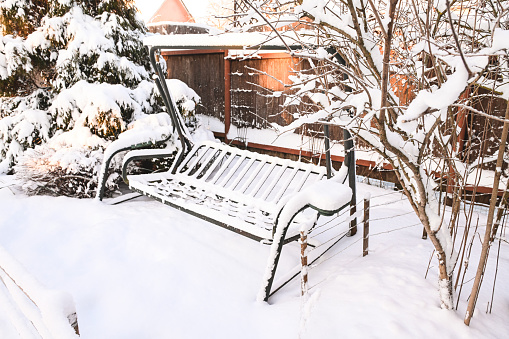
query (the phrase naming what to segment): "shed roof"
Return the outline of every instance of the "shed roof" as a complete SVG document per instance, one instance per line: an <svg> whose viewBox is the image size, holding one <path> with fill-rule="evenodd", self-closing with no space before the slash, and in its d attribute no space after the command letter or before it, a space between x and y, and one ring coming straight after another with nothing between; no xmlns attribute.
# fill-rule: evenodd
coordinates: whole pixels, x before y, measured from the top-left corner
<svg viewBox="0 0 509 339"><path fill-rule="evenodd" d="M195 22L193 17L185 5L182 0L165 0L147 23L151 23L163 21L184 22Z"/></svg>

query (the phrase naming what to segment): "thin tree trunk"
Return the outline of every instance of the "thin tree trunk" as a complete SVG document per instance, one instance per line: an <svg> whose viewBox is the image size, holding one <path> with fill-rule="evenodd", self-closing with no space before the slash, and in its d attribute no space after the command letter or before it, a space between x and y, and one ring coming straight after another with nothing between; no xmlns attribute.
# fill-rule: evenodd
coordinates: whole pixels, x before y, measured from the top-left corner
<svg viewBox="0 0 509 339"><path fill-rule="evenodd" d="M481 283L481 279L484 272L487 261L490 244L491 235L494 216L498 195L498 191L502 168L504 155L507 139L507 135L509 131L509 123L507 122L509 119L509 103L508 101L506 108L504 125L499 148L495 174L490 202L488 217L485 233L482 245L482 249L477 270L466 313L464 323L469 326L474 311L478 296Z"/></svg>
<svg viewBox="0 0 509 339"><path fill-rule="evenodd" d="M389 121L395 122L396 117L391 115L391 110L388 109L389 81L389 71L391 48L394 26L395 17L396 13L396 7L399 0L390 0L389 9L389 16L390 20L387 26L386 38L385 40L383 58L383 65L381 87L381 117L382 123L386 123L384 118L388 113L390 118Z"/></svg>
<svg viewBox="0 0 509 339"><path fill-rule="evenodd" d="M388 108L389 72L390 55L394 21L398 0L390 0L389 7L389 16L390 20L387 26L387 34L384 48L382 77L381 88L381 107L380 118L378 122L380 133L380 140L388 150L396 155L401 162L408 166L413 174L417 187L417 191L419 195L419 202L416 206L417 212L424 227L437 252L439 267L439 286L441 307L447 309L453 309L453 292L452 278L447 269L448 258L443 246L436 234L436 231L432 230L429 217L426 210L427 202L426 188L418 166L410 162L408 158L398 149L392 145L389 141L385 130L387 122L395 121L395 117L391 117L391 112ZM407 197L412 200L411 196ZM409 194L407 190L404 191Z"/></svg>

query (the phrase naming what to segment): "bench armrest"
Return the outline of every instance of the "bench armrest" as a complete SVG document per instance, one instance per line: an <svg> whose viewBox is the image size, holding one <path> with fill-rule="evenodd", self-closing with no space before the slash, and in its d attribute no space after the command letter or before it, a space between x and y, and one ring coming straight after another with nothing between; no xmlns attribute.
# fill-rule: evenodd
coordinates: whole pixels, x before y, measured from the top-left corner
<svg viewBox="0 0 509 339"><path fill-rule="evenodd" d="M352 191L350 187L333 179L322 180L313 184L291 197L282 208L276 221L276 225L288 225L298 213L307 207L313 208L321 214L330 216L342 209L345 205L350 203L352 196Z"/></svg>
<svg viewBox="0 0 509 339"><path fill-rule="evenodd" d="M297 214L308 208L312 208L322 215L330 216L349 205L353 195L350 187L332 179L320 181L303 190L289 199L280 211L276 220L274 233L267 267L264 275L262 287L258 295L258 300L262 301L267 301L269 297L279 259L287 231L290 225Z"/></svg>

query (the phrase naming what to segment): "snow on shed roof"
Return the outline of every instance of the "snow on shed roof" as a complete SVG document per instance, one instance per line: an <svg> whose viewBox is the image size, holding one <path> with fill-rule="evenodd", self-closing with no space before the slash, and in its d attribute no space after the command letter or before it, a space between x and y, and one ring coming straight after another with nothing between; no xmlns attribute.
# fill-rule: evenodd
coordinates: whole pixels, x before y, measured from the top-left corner
<svg viewBox="0 0 509 339"><path fill-rule="evenodd" d="M144 46L157 46L166 47L170 49L208 49L212 48L217 49L254 49L277 50L287 50L286 46L280 38L275 34L271 32L253 32L251 33L227 33L214 35L208 34L194 34L172 35L158 35L150 36L144 39ZM284 35L283 38L286 44L292 49L300 49L301 45L293 38L288 35Z"/></svg>

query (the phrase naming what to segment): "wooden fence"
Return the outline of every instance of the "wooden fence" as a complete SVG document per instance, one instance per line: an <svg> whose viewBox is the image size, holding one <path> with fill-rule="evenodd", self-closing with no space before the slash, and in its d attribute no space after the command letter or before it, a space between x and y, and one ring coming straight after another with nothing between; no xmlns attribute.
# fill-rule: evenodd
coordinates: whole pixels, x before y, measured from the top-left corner
<svg viewBox="0 0 509 339"><path fill-rule="evenodd" d="M231 126L241 127L264 128L270 123L274 122L283 126L293 121L292 114L296 112L298 107L283 109L284 96L272 96L270 91L283 91L286 85L291 83L289 77L297 71L309 68L307 62L291 57L285 53L262 53L252 58L228 58L228 51L220 50L198 50L194 51L166 51L161 54L166 60L168 78L174 78L183 81L201 96L201 103L196 113L217 118L224 123L224 131L214 131L216 136L228 142L237 142L225 139ZM306 157L317 159L316 152L275 146L268 143L249 143L247 148L289 158ZM397 178L386 164L382 170L373 170L375 162L357 159L358 174L374 176L378 179L386 181L396 182ZM319 124L304 125L305 132L300 129L295 133L304 133L316 138L318 144L323 137L323 126ZM330 126L330 136L332 140L342 140L342 129L336 126ZM345 158L333 154L332 159L337 169Z"/></svg>
<svg viewBox="0 0 509 339"><path fill-rule="evenodd" d="M262 128L273 122L283 126L293 121L292 114L299 108L283 109L285 95L273 96L271 91L282 92L285 88L284 84L290 84L289 76L300 70L310 69L306 62L283 53L262 53L250 58L239 57L235 58L228 57L228 51L218 50L201 50L197 51L171 51L163 52L163 57L167 60L168 77L182 80L197 92L202 101L196 113L218 118L224 125L224 131L215 131L216 136L225 140L231 126L241 127ZM488 156L494 154L502 126L501 122L459 110L455 124L461 131L458 137L457 147L465 153L464 161L470 163L481 154ZM358 159L357 162L359 174L387 181L398 182L389 165L384 165L380 171L372 169L376 166L375 162ZM274 146L268 143L249 144L250 148L288 157L305 156L313 159L314 153ZM476 108L483 111L491 111L495 115L503 117L506 105L504 100L480 96L479 102L471 103ZM411 84L394 76L390 82L396 89L396 93L405 104L413 99ZM323 137L323 126L319 124L305 125L305 133L319 139ZM335 126L330 129L331 140L342 140L342 130ZM342 156L333 156L332 160L338 163L344 161ZM492 169L490 165L486 169Z"/></svg>
<svg viewBox="0 0 509 339"><path fill-rule="evenodd" d="M168 78L175 78L183 81L196 91L201 98L202 104L197 108L197 113L217 118L226 125L223 135L228 132L231 125L239 127L266 128L270 122L284 126L293 121L293 114L300 108L294 107L283 109L285 95L275 96L271 92L283 92L286 85L290 84L289 76L309 67L306 62L283 53L273 53L259 54L253 58L228 58L228 51L207 50L197 51L167 51L162 53L167 62ZM330 136L335 140L341 140L342 132L339 127L332 127ZM306 128L318 136L323 133L323 126L316 124Z"/></svg>

